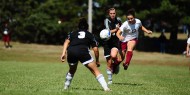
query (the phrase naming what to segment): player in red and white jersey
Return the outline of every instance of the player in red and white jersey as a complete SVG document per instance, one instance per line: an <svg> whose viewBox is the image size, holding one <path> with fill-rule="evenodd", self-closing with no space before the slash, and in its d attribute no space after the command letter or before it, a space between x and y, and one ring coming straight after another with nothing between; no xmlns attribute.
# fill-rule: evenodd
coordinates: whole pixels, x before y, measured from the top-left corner
<svg viewBox="0 0 190 95"><path fill-rule="evenodd" d="M142 25L141 21L139 19L135 18L135 13L134 9L130 9L129 11L128 9L128 12L126 16L127 16L127 21L124 22L121 26L117 32L117 36L121 42L121 47L123 55L124 57L126 53L126 59L124 63L123 62L124 70L128 70L127 69L130 63L133 53L134 48L136 45L138 41L138 39L139 29L143 29L141 30L149 34L152 34L152 31L148 30L143 26Z"/></svg>

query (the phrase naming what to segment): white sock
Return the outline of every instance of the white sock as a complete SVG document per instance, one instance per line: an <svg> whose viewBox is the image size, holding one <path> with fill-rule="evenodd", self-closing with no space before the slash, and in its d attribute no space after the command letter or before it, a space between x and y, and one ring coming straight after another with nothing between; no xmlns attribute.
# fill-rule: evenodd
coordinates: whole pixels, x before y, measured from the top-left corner
<svg viewBox="0 0 190 95"><path fill-rule="evenodd" d="M65 85L66 89L67 88L70 86L73 76L68 72L66 76Z"/></svg>
<svg viewBox="0 0 190 95"><path fill-rule="evenodd" d="M103 75L101 74L99 74L96 78L103 88L104 90L109 89L107 84L105 80Z"/></svg>
<svg viewBox="0 0 190 95"><path fill-rule="evenodd" d="M108 81L112 81L112 72L108 69L107 69Z"/></svg>

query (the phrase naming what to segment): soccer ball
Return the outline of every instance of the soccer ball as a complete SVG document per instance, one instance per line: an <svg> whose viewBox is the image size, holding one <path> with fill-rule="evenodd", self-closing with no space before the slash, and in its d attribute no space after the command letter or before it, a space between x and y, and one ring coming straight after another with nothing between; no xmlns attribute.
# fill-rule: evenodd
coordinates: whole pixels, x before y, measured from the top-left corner
<svg viewBox="0 0 190 95"><path fill-rule="evenodd" d="M5 30L3 33L5 35L9 34L7 33L9 32Z"/></svg>
<svg viewBox="0 0 190 95"><path fill-rule="evenodd" d="M101 39L106 41L110 39L111 37L111 32L109 30L105 29L103 29L100 33L100 37Z"/></svg>

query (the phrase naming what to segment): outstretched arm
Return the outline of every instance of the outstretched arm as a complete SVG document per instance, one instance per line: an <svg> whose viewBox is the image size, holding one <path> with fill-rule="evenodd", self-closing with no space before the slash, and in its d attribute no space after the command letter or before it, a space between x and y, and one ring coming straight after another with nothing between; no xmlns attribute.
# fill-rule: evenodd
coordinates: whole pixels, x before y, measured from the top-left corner
<svg viewBox="0 0 190 95"><path fill-rule="evenodd" d="M149 34L152 34L152 31L150 30L148 30L143 26L140 28L145 32Z"/></svg>
<svg viewBox="0 0 190 95"><path fill-rule="evenodd" d="M61 61L64 62L66 57L66 52L68 45L69 47L70 40L66 39L63 46L63 51L61 57Z"/></svg>

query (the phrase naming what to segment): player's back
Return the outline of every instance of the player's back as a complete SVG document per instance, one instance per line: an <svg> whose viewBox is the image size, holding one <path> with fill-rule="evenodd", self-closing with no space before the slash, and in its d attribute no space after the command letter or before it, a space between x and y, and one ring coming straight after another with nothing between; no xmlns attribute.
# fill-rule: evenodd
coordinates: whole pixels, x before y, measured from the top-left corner
<svg viewBox="0 0 190 95"><path fill-rule="evenodd" d="M69 35L70 44L69 47L79 46L78 47L80 46L81 47L89 48L91 45L96 44L97 44L97 42L94 37L90 32L83 30L76 30L78 31L71 32Z"/></svg>

